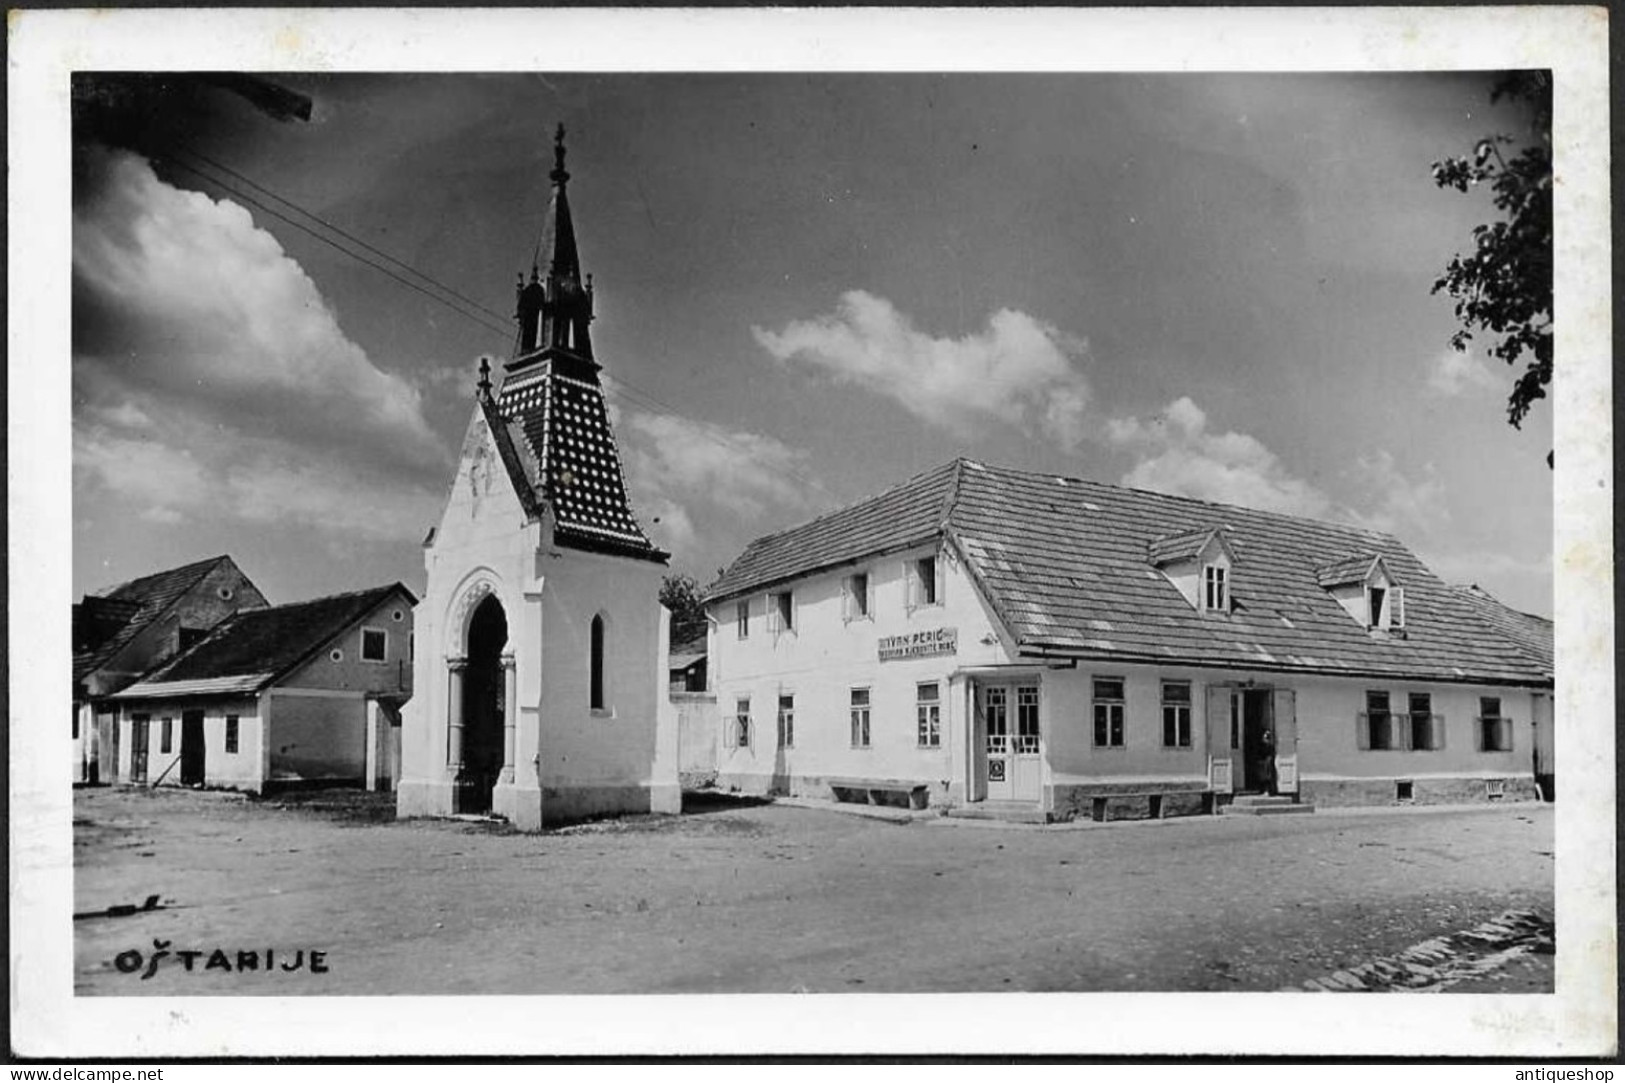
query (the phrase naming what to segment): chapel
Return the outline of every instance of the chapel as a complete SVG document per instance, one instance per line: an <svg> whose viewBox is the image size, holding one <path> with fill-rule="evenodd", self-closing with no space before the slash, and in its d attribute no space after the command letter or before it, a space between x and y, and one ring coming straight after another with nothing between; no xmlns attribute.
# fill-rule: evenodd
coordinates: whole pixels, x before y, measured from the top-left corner
<svg viewBox="0 0 1625 1083"><path fill-rule="evenodd" d="M594 294L591 276L583 276L568 196L563 126L555 138L550 200L534 264L517 286L516 334L512 355L496 378L483 360L456 474L440 520L424 541L427 586L415 614L414 697L404 708L398 810L401 817L492 813L523 829L610 813L679 811L677 724L665 694L669 653L667 613L657 599L668 556L651 542L632 511L591 336Z"/></svg>

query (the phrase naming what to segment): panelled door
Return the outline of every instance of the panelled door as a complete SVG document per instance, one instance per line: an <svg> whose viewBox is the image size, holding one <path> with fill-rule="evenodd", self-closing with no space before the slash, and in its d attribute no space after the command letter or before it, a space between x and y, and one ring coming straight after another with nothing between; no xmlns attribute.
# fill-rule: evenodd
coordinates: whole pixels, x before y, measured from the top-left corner
<svg viewBox="0 0 1625 1083"><path fill-rule="evenodd" d="M988 800L1010 800L1014 798L1012 771L1014 757L1009 722L1008 689L1003 685L981 686L978 691L979 707L983 722L985 757L985 793Z"/></svg>
<svg viewBox="0 0 1625 1083"><path fill-rule="evenodd" d="M204 732L204 712L200 710L186 710L182 714L180 757L180 780L183 785L202 785L205 780L206 750Z"/></svg>
<svg viewBox="0 0 1625 1083"><path fill-rule="evenodd" d="M1038 685L984 685L978 687L978 712L982 730L985 794L991 800L1039 801L1041 794L1042 769L1040 696Z"/></svg>
<svg viewBox="0 0 1625 1083"><path fill-rule="evenodd" d="M1236 789L1235 764L1238 757L1233 754L1233 734L1238 732L1239 720L1239 696L1229 687L1209 685L1206 692L1206 742L1210 786L1216 793L1231 793Z"/></svg>
<svg viewBox="0 0 1625 1083"><path fill-rule="evenodd" d="M1272 689L1272 710L1275 739L1275 763L1277 792L1284 794L1296 793L1298 789L1298 737L1295 710L1295 693L1293 689Z"/></svg>

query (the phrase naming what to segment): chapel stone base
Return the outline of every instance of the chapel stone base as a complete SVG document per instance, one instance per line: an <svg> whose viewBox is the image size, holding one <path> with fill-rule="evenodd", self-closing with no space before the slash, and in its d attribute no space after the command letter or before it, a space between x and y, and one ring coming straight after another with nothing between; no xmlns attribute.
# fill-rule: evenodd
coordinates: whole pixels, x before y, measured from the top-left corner
<svg viewBox="0 0 1625 1083"><path fill-rule="evenodd" d="M498 781L492 792L492 813L505 819L514 827L523 831L540 831L543 826L543 794L537 787Z"/></svg>
<svg viewBox="0 0 1625 1083"><path fill-rule="evenodd" d="M418 780L402 779L396 787L397 817L402 818L451 816L455 811L455 784L449 781L439 780Z"/></svg>

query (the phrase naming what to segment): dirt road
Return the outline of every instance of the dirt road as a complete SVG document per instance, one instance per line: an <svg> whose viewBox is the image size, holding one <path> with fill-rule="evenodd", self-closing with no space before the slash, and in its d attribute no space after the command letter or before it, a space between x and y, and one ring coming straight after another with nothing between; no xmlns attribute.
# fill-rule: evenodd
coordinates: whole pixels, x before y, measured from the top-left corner
<svg viewBox="0 0 1625 1083"><path fill-rule="evenodd" d="M269 804L218 793L100 789L75 794L76 911L88 913L160 895L159 910L76 920L76 990L82 994L386 994L1278 989L1474 925L1515 906L1552 913L1553 821L1550 806L1521 805L1410 814L1208 818L1052 830L930 820L901 825L782 805L729 806L676 818L647 818L527 836L479 823L393 820L390 802L358 793ZM1550 990L1550 967L1531 960L1469 986L1495 992ZM158 940L168 952L150 978L142 978ZM121 972L118 956L139 951L140 969ZM245 970L239 952L256 952L257 969Z"/></svg>

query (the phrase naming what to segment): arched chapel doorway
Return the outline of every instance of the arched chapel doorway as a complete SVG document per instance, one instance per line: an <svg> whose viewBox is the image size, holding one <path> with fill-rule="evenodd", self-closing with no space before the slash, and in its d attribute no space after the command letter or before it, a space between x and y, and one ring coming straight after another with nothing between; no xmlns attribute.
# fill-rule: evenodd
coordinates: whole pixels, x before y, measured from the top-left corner
<svg viewBox="0 0 1625 1083"><path fill-rule="evenodd" d="M503 656L508 638L508 627L503 607L495 595L487 595L474 610L467 628L466 667L463 683L463 767L459 798L460 812L475 813L489 812L492 807L492 790L504 766L505 686Z"/></svg>

